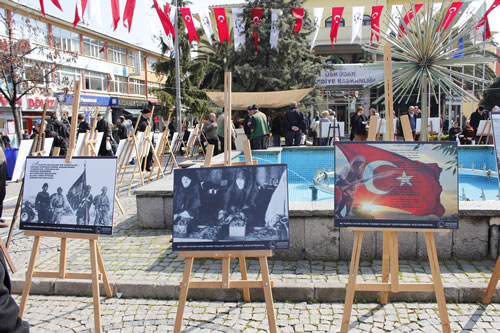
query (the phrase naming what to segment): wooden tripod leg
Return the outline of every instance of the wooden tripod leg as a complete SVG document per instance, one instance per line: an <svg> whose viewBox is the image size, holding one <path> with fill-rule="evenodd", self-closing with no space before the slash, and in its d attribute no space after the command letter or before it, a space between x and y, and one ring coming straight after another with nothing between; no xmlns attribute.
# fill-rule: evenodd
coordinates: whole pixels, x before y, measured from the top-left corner
<svg viewBox="0 0 500 333"><path fill-rule="evenodd" d="M125 216L125 212L119 200L117 195L115 193L115 201L119 208L123 216L124 214Z"/></svg>
<svg viewBox="0 0 500 333"><path fill-rule="evenodd" d="M258 258L259 260L262 278L263 283L263 287L265 298L268 319L269 325L269 330L271 333L275 333L277 332L275 312L274 311L274 305L272 293L271 283L270 279L268 266L267 257L263 256Z"/></svg>
<svg viewBox="0 0 500 333"><path fill-rule="evenodd" d="M389 280L389 274L390 252L389 248L390 240L390 232L384 231L383 234L383 245L382 268L382 283L387 283ZM388 291L382 291L381 294L381 304L383 305L387 304L388 300Z"/></svg>
<svg viewBox="0 0 500 333"><path fill-rule="evenodd" d="M245 257L239 257L240 270L241 274L241 280L247 280L247 272L246 261ZM250 297L249 288L243 288L243 300L246 302L250 302Z"/></svg>
<svg viewBox="0 0 500 333"><path fill-rule="evenodd" d="M390 253L391 285L391 291L397 293L400 291L399 284L399 265L398 240L398 236L396 231L392 231L391 233L389 249L390 249Z"/></svg>
<svg viewBox="0 0 500 333"><path fill-rule="evenodd" d="M97 251L96 249L97 245L95 239L89 239L90 251L91 272L92 284L93 301L94 309L94 331L97 333L101 333L102 331L101 322L100 301L99 280L97 264Z"/></svg>
<svg viewBox="0 0 500 333"><path fill-rule="evenodd" d="M348 332L354 297L356 286L356 281L357 275L359 268L359 264L362 246L362 242L364 231L357 230L355 232L351 262L348 281L346 291L346 295L343 315L341 328L340 332L344 333Z"/></svg>
<svg viewBox="0 0 500 333"><path fill-rule="evenodd" d="M483 304L490 304L491 302L492 297L496 288L500 275L500 256L499 256L496 263L494 270L491 277L487 288L483 296L482 301Z"/></svg>
<svg viewBox="0 0 500 333"><path fill-rule="evenodd" d="M7 249L9 246L16 221L19 216L19 212L21 208L24 189L24 178L23 178L18 198L13 215L7 238L6 245L5 245Z"/></svg>
<svg viewBox="0 0 500 333"><path fill-rule="evenodd" d="M25 282L23 290L21 303L20 306L19 317L22 318L24 314L32 280L34 272L36 259L40 243L40 236L35 236L31 255L29 265L26 273Z"/></svg>
<svg viewBox="0 0 500 333"><path fill-rule="evenodd" d="M10 256L8 253L8 251L1 237L0 238L0 251L2 252L5 259L13 274L16 273L16 269L11 257Z"/></svg>
<svg viewBox="0 0 500 333"><path fill-rule="evenodd" d="M61 237L61 245L60 254L59 273L59 278L64 279L65 277L66 266L67 250L67 238L63 237Z"/></svg>
<svg viewBox="0 0 500 333"><path fill-rule="evenodd" d="M99 247L99 246L96 240L96 243L97 261L99 268L99 269L102 274L102 278L105 291L107 297L112 297L112 292L104 265Z"/></svg>
<svg viewBox="0 0 500 333"><path fill-rule="evenodd" d="M186 260L183 279L180 286L180 293L178 306L176 316L174 331L176 333L180 333L182 328L183 315L190 283L190 278L194 257L187 257Z"/></svg>
<svg viewBox="0 0 500 333"><path fill-rule="evenodd" d="M442 326L442 331L445 333L451 332L450 324L447 310L443 284L442 283L436 248L435 245L434 236L432 232L425 232L425 237L427 249L433 280L434 289L438 306L439 313Z"/></svg>

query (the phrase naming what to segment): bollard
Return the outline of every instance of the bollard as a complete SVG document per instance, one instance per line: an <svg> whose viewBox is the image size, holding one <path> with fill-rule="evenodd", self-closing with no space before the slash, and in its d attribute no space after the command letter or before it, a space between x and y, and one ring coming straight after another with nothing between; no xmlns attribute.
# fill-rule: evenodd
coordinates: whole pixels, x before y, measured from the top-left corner
<svg viewBox="0 0 500 333"><path fill-rule="evenodd" d="M499 225L495 225L490 228L489 250L489 256L492 258L497 258L498 254L500 235Z"/></svg>
<svg viewBox="0 0 500 333"><path fill-rule="evenodd" d="M312 201L316 201L318 196L318 191L314 185L310 185L309 188L311 189L312 195Z"/></svg>

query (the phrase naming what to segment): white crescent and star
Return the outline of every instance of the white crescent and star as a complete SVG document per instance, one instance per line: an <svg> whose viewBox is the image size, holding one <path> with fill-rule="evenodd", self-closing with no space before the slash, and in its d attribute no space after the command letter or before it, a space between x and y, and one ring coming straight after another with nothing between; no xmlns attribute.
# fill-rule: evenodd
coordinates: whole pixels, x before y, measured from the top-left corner
<svg viewBox="0 0 500 333"><path fill-rule="evenodd" d="M396 177L396 179L400 180L400 186L404 186L402 185L407 184L411 186L413 186L414 185L410 182L413 177L414 179L414 176L407 176L405 171L403 171L401 176L400 177Z"/></svg>
<svg viewBox="0 0 500 333"><path fill-rule="evenodd" d="M341 18L340 15L336 15L334 18L335 22L338 23L339 22Z"/></svg>
<svg viewBox="0 0 500 333"><path fill-rule="evenodd" d="M189 15L187 15L184 17L187 22L191 22L191 16Z"/></svg>
<svg viewBox="0 0 500 333"><path fill-rule="evenodd" d="M374 18L375 20L378 15L378 12L375 12L372 16L373 20Z"/></svg>
<svg viewBox="0 0 500 333"><path fill-rule="evenodd" d="M386 191L381 190L375 187L374 182L373 184L374 173L377 168L383 166L390 166L396 168L398 167L391 162L378 160L367 164L364 170L363 175L363 179L368 179L362 184L364 184L367 190L375 194L379 194L381 195L389 193L392 189L392 188Z"/></svg>
<svg viewBox="0 0 500 333"><path fill-rule="evenodd" d="M256 24L260 21L260 18L257 16L256 15L253 19L253 23Z"/></svg>
<svg viewBox="0 0 500 333"><path fill-rule="evenodd" d="M224 16L220 15L216 18L222 23L226 20L225 19Z"/></svg>

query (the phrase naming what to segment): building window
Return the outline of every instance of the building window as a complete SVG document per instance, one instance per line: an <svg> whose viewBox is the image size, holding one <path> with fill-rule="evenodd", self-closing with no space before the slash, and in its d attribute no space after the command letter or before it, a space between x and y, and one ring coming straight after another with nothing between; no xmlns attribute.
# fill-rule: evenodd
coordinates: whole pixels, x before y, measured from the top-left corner
<svg viewBox="0 0 500 333"><path fill-rule="evenodd" d="M30 18L25 17L19 14L13 14L12 18L13 30L13 38L19 40L24 39L28 40L33 43L47 46L49 45L48 40L48 24L46 23L40 22Z"/></svg>
<svg viewBox="0 0 500 333"><path fill-rule="evenodd" d="M329 17L325 20L325 27L331 27L332 25L332 18L331 16ZM339 27L344 27L345 25L345 21L342 17L339 24Z"/></svg>
<svg viewBox="0 0 500 333"><path fill-rule="evenodd" d="M121 47L116 46L111 44L108 44L108 60L111 62L122 64L126 65L126 49Z"/></svg>
<svg viewBox="0 0 500 333"><path fill-rule="evenodd" d="M145 96L145 90L144 81L142 80L132 79L131 78L129 82L130 84L130 94Z"/></svg>
<svg viewBox="0 0 500 333"><path fill-rule="evenodd" d="M106 74L90 71L86 71L85 74L85 89L90 90L102 91L106 91L107 87L106 82L107 76Z"/></svg>
<svg viewBox="0 0 500 333"><path fill-rule="evenodd" d="M151 72L154 72L154 68L153 66L158 60L154 58L150 57L147 57L147 70Z"/></svg>
<svg viewBox="0 0 500 333"><path fill-rule="evenodd" d="M57 71L55 76L56 82L57 85L62 88L63 87L72 89L75 85L75 82L81 80L81 70L79 69L71 68L67 67L63 67Z"/></svg>
<svg viewBox="0 0 500 333"><path fill-rule="evenodd" d="M146 57L144 56L143 56L139 59L141 59L140 63L141 67L141 71L144 71L145 70L144 63L146 61L144 61Z"/></svg>
<svg viewBox="0 0 500 333"><path fill-rule="evenodd" d="M93 57L105 60L106 56L105 43L102 41L97 40L86 36L83 36L83 54L86 56Z"/></svg>
<svg viewBox="0 0 500 333"><path fill-rule="evenodd" d="M38 84L43 85L48 84L51 80L51 75L49 75L49 70L46 63L39 63L39 67L35 67L35 65L31 64L25 64L24 69L24 75L23 75L25 80L31 81L31 84Z"/></svg>
<svg viewBox="0 0 500 333"><path fill-rule="evenodd" d="M128 93L127 86L127 78L122 76L119 76L115 75L113 80L110 83L110 91L113 92L120 93L124 93L124 94Z"/></svg>
<svg viewBox="0 0 500 333"><path fill-rule="evenodd" d="M152 82L148 82L148 94L155 94L155 90L162 88L160 83Z"/></svg>
<svg viewBox="0 0 500 333"><path fill-rule="evenodd" d="M8 36L8 28L6 24L7 22L7 15L5 9L0 8L0 35L4 36Z"/></svg>
<svg viewBox="0 0 500 333"><path fill-rule="evenodd" d="M64 50L74 52L80 55L80 35L71 31L58 27L52 26L52 34L54 43L54 47Z"/></svg>
<svg viewBox="0 0 500 333"><path fill-rule="evenodd" d="M364 15L363 17L363 21L362 25L365 26L370 26L371 24L371 16L369 15Z"/></svg>

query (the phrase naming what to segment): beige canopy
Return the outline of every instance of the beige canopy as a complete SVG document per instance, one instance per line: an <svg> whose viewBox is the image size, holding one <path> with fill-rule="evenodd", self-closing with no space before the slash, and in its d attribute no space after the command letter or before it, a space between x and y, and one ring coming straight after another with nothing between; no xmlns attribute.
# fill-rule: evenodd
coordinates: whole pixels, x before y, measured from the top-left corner
<svg viewBox="0 0 500 333"><path fill-rule="evenodd" d="M232 92L232 110L246 110L248 106L255 104L260 108L278 108L287 106L294 101L298 102L304 98L313 88L305 88L307 89L302 89L278 91L256 92ZM224 107L224 92L206 92L207 95L217 106Z"/></svg>

